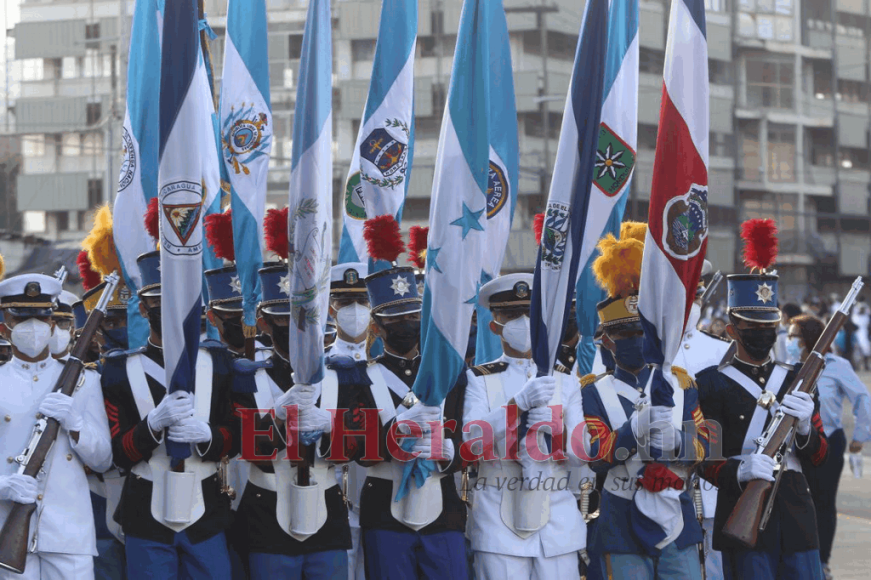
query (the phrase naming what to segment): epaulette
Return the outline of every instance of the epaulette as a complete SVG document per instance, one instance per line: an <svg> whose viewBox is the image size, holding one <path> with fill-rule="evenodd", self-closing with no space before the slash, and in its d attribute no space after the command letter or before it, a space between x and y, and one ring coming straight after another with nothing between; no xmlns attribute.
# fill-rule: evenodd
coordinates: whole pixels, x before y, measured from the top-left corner
<svg viewBox="0 0 871 580"><path fill-rule="evenodd" d="M728 343L732 342L731 341L730 339L712 334L710 332L703 330L699 330L699 332L711 338Z"/></svg>
<svg viewBox="0 0 871 580"><path fill-rule="evenodd" d="M672 366L672 372L678 380L679 385L682 390L686 390L690 388L697 388L696 383L690 375L686 370L680 367L676 366Z"/></svg>
<svg viewBox="0 0 871 580"><path fill-rule="evenodd" d="M581 389L591 384L595 383L598 377L595 373L589 373L580 378Z"/></svg>
<svg viewBox="0 0 871 580"><path fill-rule="evenodd" d="M472 367L471 370L475 376L482 376L496 374L503 372L509 367L508 363L504 362L492 362L494 363L489 363Z"/></svg>
<svg viewBox="0 0 871 580"><path fill-rule="evenodd" d="M91 362L87 363L84 363L83 368L87 370L96 371L98 371L99 366L97 362Z"/></svg>

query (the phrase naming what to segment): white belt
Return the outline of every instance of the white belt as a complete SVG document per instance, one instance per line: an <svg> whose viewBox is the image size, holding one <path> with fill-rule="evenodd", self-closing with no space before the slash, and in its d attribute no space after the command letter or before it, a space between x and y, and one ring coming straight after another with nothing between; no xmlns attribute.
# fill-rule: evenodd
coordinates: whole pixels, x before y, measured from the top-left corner
<svg viewBox="0 0 871 580"><path fill-rule="evenodd" d="M253 466L249 473L248 481L252 484L269 491L277 492L277 478L275 473L264 472L260 467ZM330 489L338 484L335 479L335 467L331 465L325 468L319 467L313 468L323 470L327 475L324 480L327 485L324 489ZM328 485L330 481L333 485Z"/></svg>

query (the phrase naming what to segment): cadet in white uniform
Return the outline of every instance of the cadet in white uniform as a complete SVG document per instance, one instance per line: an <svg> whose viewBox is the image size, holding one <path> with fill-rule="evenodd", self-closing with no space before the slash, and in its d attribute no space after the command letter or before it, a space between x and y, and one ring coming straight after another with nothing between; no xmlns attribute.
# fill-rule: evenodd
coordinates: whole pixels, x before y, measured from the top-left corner
<svg viewBox="0 0 871 580"><path fill-rule="evenodd" d="M479 461L468 534L474 554L476 577L480 579L529 578L579 578L578 552L585 547L585 528L569 480L566 462L546 461L540 462L530 461L523 438L519 447L518 460L503 460L506 456L507 409L513 405L521 416L521 428L551 419L552 410L546 405L562 405L565 442L583 420L580 386L575 376L558 373L553 377L536 377L536 368L532 361L529 312L532 274L515 274L500 277L484 285L479 292L479 304L490 309L494 316L489 329L501 337L504 355L495 361L469 370L463 420L467 427L471 421L484 421L492 427L496 459ZM541 474L541 483L522 490L515 486L497 485L514 477L529 477L529 473ZM482 428L473 425L463 437L468 442L482 437ZM481 454L481 445L475 444L470 451ZM570 463L579 464L569 450Z"/></svg>
<svg viewBox="0 0 871 580"><path fill-rule="evenodd" d="M365 361L367 357L366 347L370 318L369 297L363 280L368 274L368 266L363 263L347 263L333 266L331 270L331 279L329 309L330 316L335 320L337 335L335 341L326 351L329 363L341 357L346 357L355 362Z"/></svg>
<svg viewBox="0 0 871 580"><path fill-rule="evenodd" d="M50 356L49 345L53 329L52 304L61 291L61 283L49 276L33 274L14 277L0 283L0 303L4 316L2 335L12 343L13 359L0 367L0 450L8 460L0 462L0 523L4 522L13 502L38 504L27 541L31 548L23 576L0 570L0 578L77 580L93 578L93 556L97 555L95 531L85 465L97 472L107 471L112 463L109 428L99 383L94 374L86 372L84 381L72 398L52 391L64 365ZM31 437L37 413L57 419L62 427L44 468L46 476L39 481L16 473L19 466L12 459L24 450Z"/></svg>

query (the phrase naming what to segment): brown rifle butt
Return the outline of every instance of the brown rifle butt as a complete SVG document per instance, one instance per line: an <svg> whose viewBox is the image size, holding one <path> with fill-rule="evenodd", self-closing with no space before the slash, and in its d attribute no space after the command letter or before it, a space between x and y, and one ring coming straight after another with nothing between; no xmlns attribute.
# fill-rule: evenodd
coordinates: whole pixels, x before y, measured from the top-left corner
<svg viewBox="0 0 871 580"><path fill-rule="evenodd" d="M36 508L36 504L22 504L14 503L0 532L0 568L19 574L23 573L25 569L28 545L30 535L29 530L31 517Z"/></svg>
<svg viewBox="0 0 871 580"><path fill-rule="evenodd" d="M759 526L764 509L766 498L772 486L771 482L763 480L753 480L748 483L723 528L724 535L750 548L754 548L758 540Z"/></svg>

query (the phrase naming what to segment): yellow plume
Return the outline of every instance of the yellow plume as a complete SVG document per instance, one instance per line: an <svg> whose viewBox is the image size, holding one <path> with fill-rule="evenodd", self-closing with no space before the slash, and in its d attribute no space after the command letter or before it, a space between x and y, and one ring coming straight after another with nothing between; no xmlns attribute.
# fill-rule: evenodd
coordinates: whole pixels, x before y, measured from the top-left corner
<svg viewBox="0 0 871 580"><path fill-rule="evenodd" d="M641 267L644 244L636 239L632 238L617 240L612 234L608 234L601 240L597 246L601 254L593 263L593 270L600 286L606 290L611 298L626 297L637 293L639 288Z"/></svg>
<svg viewBox="0 0 871 580"><path fill-rule="evenodd" d="M112 212L109 205L103 205L96 211L94 218L94 225L90 233L82 242L82 248L87 251L94 270L105 276L117 270L119 273L121 269L113 237L113 225Z"/></svg>
<svg viewBox="0 0 871 580"><path fill-rule="evenodd" d="M620 238L622 240L632 238L644 243L646 236L648 227L646 223L640 222L629 221L621 223Z"/></svg>
<svg viewBox="0 0 871 580"><path fill-rule="evenodd" d="M1 254L0 257L0 280L2 280L5 274L5 262Z"/></svg>

